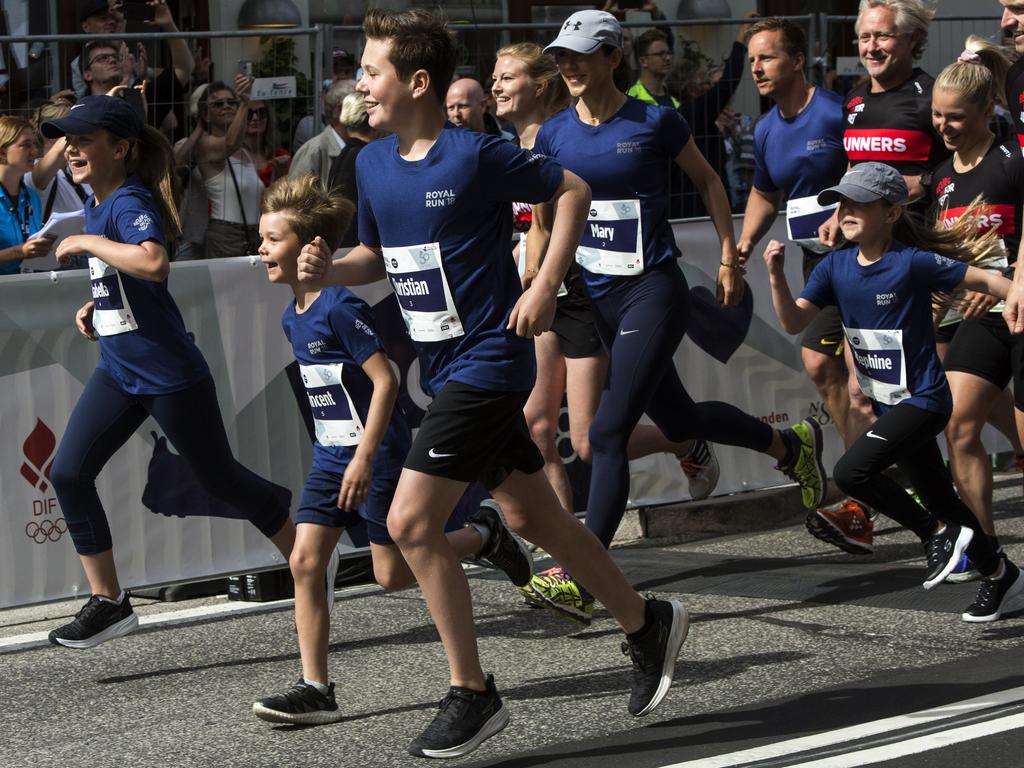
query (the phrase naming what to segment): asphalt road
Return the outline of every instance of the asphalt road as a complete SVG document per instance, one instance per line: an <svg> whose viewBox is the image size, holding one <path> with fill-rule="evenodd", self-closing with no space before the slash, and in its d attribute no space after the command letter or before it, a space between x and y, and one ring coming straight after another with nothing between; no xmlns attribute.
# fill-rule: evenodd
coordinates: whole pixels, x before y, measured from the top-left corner
<svg viewBox="0 0 1024 768"><path fill-rule="evenodd" d="M511 724L461 764L474 766L603 768L841 766L1024 766L1024 610L989 625L964 625L958 615L972 600L977 584L944 585L928 593L920 588L923 557L914 537L882 526L875 556L845 555L810 538L801 526L669 546L638 546L615 549L615 557L638 588L682 597L693 615L692 628L677 667L676 683L659 710L640 721L627 715L628 663L618 647L622 637L605 611L583 632L543 611L527 609L505 582L485 576L471 577L482 656L512 713ZM417 590L390 595L364 590L341 598L332 617L331 667L346 720L336 725L302 728L269 725L251 716L251 701L290 686L300 672L290 609L287 603L240 615L222 598L171 604L136 602L148 623L134 635L82 652L35 644L10 653L11 642L54 626L77 609L71 602L0 612L0 665L4 706L0 712L0 767L155 766L410 766L424 763L405 754L406 744L425 726L447 686L444 654ZM1024 562L1024 517L1019 477L997 489L997 525L1010 557ZM161 624L190 609L186 624Z"/></svg>

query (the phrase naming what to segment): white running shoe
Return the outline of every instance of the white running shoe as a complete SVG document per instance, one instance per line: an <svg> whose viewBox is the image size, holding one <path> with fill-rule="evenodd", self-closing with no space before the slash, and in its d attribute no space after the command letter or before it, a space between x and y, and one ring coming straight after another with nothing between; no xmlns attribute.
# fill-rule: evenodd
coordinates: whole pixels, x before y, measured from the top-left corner
<svg viewBox="0 0 1024 768"><path fill-rule="evenodd" d="M678 456L680 466L689 483L689 490L692 500L702 500L708 498L715 489L720 478L720 467L712 444L702 439L696 439L689 453Z"/></svg>

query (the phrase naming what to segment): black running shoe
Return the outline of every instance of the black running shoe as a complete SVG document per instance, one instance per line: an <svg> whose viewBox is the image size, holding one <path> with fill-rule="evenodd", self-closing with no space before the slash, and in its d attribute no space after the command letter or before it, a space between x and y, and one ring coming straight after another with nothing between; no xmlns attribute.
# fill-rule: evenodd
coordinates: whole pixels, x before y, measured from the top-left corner
<svg viewBox="0 0 1024 768"><path fill-rule="evenodd" d="M962 615L962 620L966 622L978 623L995 621L1000 617L1002 610L1008 608L1013 601L1024 589L1024 577L1018 567L1005 559L1004 564L1005 569L1002 578L986 578L981 582L977 596L975 600Z"/></svg>
<svg viewBox="0 0 1024 768"><path fill-rule="evenodd" d="M658 600L648 596L647 614L650 625L642 636L627 639L622 644L622 652L631 658L633 665L633 684L628 708L630 713L637 717L644 716L654 710L665 696L673 680L676 658L688 632L689 617L683 602Z"/></svg>
<svg viewBox="0 0 1024 768"><path fill-rule="evenodd" d="M130 633L138 627L138 617L131 606L128 594L126 592L120 603L115 603L94 595L80 610L73 621L50 632L48 636L50 643L76 649L91 648L101 643Z"/></svg>
<svg viewBox="0 0 1024 768"><path fill-rule="evenodd" d="M489 532L488 544L485 549L468 559L473 563L503 571L515 586L522 587L529 583L533 575L533 564L532 559L524 543L507 527L502 518L498 504L492 500L484 500L476 511L466 519L467 524L477 524L486 527Z"/></svg>
<svg viewBox="0 0 1024 768"><path fill-rule="evenodd" d="M947 524L943 531L931 537L924 545L928 569L926 579L923 584L924 589L930 589L942 582L954 569L973 537L973 530L953 524Z"/></svg>
<svg viewBox="0 0 1024 768"><path fill-rule="evenodd" d="M259 718L268 722L310 725L340 722L344 718L336 703L333 682L328 687L326 695L301 679L290 689L284 693L265 698L253 704L253 713Z"/></svg>
<svg viewBox="0 0 1024 768"><path fill-rule="evenodd" d="M487 675L485 692L453 686L439 705L439 712L421 735L410 743L408 750L411 755L434 758L452 758L464 756L477 748L488 738L503 730L509 722L510 715L497 693L492 675Z"/></svg>

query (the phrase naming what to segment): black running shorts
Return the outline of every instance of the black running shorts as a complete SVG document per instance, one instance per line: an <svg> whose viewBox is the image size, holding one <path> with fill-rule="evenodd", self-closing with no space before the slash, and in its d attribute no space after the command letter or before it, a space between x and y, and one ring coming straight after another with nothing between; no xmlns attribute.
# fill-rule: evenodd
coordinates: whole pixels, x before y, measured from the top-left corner
<svg viewBox="0 0 1024 768"><path fill-rule="evenodd" d="M407 469L462 482L480 482L489 489L497 488L514 470L529 474L542 470L544 463L543 457L530 436L523 411L530 392L496 392L482 389L458 382L448 382L427 409L404 465Z"/></svg>
<svg viewBox="0 0 1024 768"><path fill-rule="evenodd" d="M962 321L945 357L944 367L947 372L964 372L986 380L1000 389L1005 388L1012 378L1014 385L1015 404L1017 409L1024 411L1024 336L1013 336L1009 331L1001 314L996 312L989 312L979 320Z"/></svg>

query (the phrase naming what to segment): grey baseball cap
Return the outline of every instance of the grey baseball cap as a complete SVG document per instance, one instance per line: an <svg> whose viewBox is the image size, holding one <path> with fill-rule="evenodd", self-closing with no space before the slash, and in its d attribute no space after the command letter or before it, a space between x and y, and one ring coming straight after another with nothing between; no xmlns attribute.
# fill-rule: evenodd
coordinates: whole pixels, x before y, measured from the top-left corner
<svg viewBox="0 0 1024 768"><path fill-rule="evenodd" d="M583 10L572 14L564 23L556 39L543 50L548 53L553 49L566 49L583 54L591 54L603 45L609 45L618 48L622 48L622 31L618 20L611 13L595 10Z"/></svg>
<svg viewBox="0 0 1024 768"><path fill-rule="evenodd" d="M857 165L846 172L838 184L819 193L817 200L819 205L832 205L845 198L858 203L867 203L881 199L895 205L904 203L909 195L906 183L902 175L891 166L878 162L866 162Z"/></svg>

